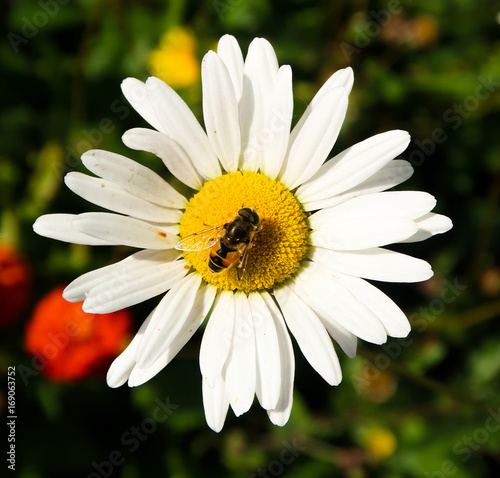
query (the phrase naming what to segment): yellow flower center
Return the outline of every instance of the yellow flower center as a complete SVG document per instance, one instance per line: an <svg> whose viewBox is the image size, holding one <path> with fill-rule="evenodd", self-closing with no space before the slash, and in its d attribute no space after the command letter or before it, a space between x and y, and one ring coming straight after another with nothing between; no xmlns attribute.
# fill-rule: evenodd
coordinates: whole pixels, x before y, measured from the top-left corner
<svg viewBox="0 0 500 478"><path fill-rule="evenodd" d="M242 208L255 209L261 220L261 226L256 233L248 250L248 259L244 268L238 268L238 262L216 273L210 271L208 267L208 259L211 249L192 252L184 252L184 257L203 277L205 281L225 290L241 289L246 292L261 289L267 289L293 275L306 253L308 229L305 213L296 199L279 181L271 180L262 174L250 172L235 172L224 175L205 183L198 193L193 196L189 202L180 224L180 233L182 238L218 225L223 225L232 220ZM222 229L220 234L224 235L226 230Z"/></svg>

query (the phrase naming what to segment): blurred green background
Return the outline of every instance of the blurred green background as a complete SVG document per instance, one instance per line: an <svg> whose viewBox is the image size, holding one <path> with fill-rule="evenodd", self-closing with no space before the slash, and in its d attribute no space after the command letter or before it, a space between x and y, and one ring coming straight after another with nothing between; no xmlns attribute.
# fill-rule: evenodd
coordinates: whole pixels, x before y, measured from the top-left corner
<svg viewBox="0 0 500 478"><path fill-rule="evenodd" d="M412 163L416 172L400 189L424 190L438 197L437 211L453 218L453 231L421 243L405 245L397 249L432 262L436 276L423 284L379 285L402 307L414 324L409 339L394 339L379 347L360 342L358 358L350 360L339 351L344 377L339 387L329 387L311 368L297 349L294 406L289 423L283 428L274 427L258 404L237 420L230 410L223 432L216 434L205 425L198 358L200 332L165 370L141 388L108 389L103 375L72 383L56 384L38 373L24 381L17 376L16 472L18 477L197 477L201 476L374 477L496 477L500 468L500 253L498 204L500 195L500 5L495 1L449 0L314 1L302 0L126 1L4 0L1 5L0 80L0 229L2 241L15 246L33 267L34 283L31 298L18 322L2 330L0 361L4 385L8 366L30 366L31 360L23 350L23 330L37 301L55 286L69 282L83 272L114 262L124 251L66 244L36 236L30 227L38 215L53 212L77 213L97 209L65 188L62 179L66 171L83 170L78 158L86 149L99 148L131 156L165 175L157 157L128 150L119 139L128 128L146 125L121 96L120 83L127 76L144 79L156 71L150 55L169 31L183 32L191 39L197 64L223 33L235 34L244 52L255 35L267 38L275 47L280 64L291 64L294 76L295 122L322 83L336 70L351 65L356 76L348 113L334 152L382 131L399 128L409 131L414 139L402 157ZM190 79L176 88L201 120L199 71ZM177 406L163 423L152 421L156 407L166 400ZM132 308L136 330L156 302L152 301ZM163 70L173 79L185 60L166 61ZM6 393L2 385L0 408L5 413Z"/></svg>

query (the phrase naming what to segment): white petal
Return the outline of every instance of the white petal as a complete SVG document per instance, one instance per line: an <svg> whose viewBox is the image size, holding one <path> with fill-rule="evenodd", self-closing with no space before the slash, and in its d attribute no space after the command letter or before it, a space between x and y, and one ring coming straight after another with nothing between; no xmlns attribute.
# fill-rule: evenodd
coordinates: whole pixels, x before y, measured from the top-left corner
<svg viewBox="0 0 500 478"><path fill-rule="evenodd" d="M351 92L354 80L354 76L353 71L351 67L347 67L334 72L318 91L315 96L311 102L313 106L320 101L329 90L333 88L340 87L344 87L349 95L350 91Z"/></svg>
<svg viewBox="0 0 500 478"><path fill-rule="evenodd" d="M196 273L192 273L174 285L160 302L155 311L150 323L138 348L136 358L137 365L141 368L147 368L154 364L173 342L181 330L186 320L188 319L196 299L201 282L201 276Z"/></svg>
<svg viewBox="0 0 500 478"><path fill-rule="evenodd" d="M331 207L344 202L350 199L361 195L375 193L387 190L409 179L413 173L413 168L409 162L402 160L392 160L378 172L355 187L340 194L315 201L311 201L301 202L306 211L313 211L324 208Z"/></svg>
<svg viewBox="0 0 500 478"><path fill-rule="evenodd" d="M321 166L315 175L300 187L296 193L300 202L310 202L325 199L346 191L360 184L377 172L399 154L405 150L410 140L409 134L404 131L396 130L379 134L365 140L345 150Z"/></svg>
<svg viewBox="0 0 500 478"><path fill-rule="evenodd" d="M224 62L229 72L233 85L237 102L239 102L242 94L243 72L244 66L243 55L236 39L232 36L226 34L220 38L217 49L217 53Z"/></svg>
<svg viewBox="0 0 500 478"><path fill-rule="evenodd" d="M128 215L137 218L156 222L173 223L178 223L182 217L182 213L177 209L166 208L147 201L126 191L113 183L104 179L91 177L87 175L77 172L71 172L63 179L70 190L92 203L112 211Z"/></svg>
<svg viewBox="0 0 500 478"><path fill-rule="evenodd" d="M231 406L236 416L239 416L247 411L252 404L255 392L256 380L256 360L255 329L249 303L246 294L240 291L235 293L234 297L235 309L235 319L232 344L227 360L226 367L226 392Z"/></svg>
<svg viewBox="0 0 500 478"><path fill-rule="evenodd" d="M354 334L350 332L344 327L330 317L325 317L319 313L316 309L315 312L319 318L334 341L336 341L341 348L348 357L352 358L356 356L357 344L357 338Z"/></svg>
<svg viewBox="0 0 500 478"><path fill-rule="evenodd" d="M188 273L189 265L183 260L163 263L159 262L151 255L153 262L149 262L143 255L139 260L135 254L125 260L129 260L128 264L118 263L107 275L106 279L91 288L88 293L82 307L86 313L110 313L142 302L165 292L179 282ZM158 251L140 251L139 253L149 253Z"/></svg>
<svg viewBox="0 0 500 478"><path fill-rule="evenodd" d="M309 179L317 172L331 150L337 138L346 114L348 103L348 96L345 88L334 88L328 92L318 105L314 108L295 138L290 138L289 149L280 174L280 179L289 189L293 189Z"/></svg>
<svg viewBox="0 0 500 478"><path fill-rule="evenodd" d="M329 92L333 89L343 87L346 91L348 96L352 88L354 79L352 68L349 67L338 71L331 75L331 76L318 91L293 129L290 135L290 141L292 144L313 111L323 100L327 94Z"/></svg>
<svg viewBox="0 0 500 478"><path fill-rule="evenodd" d="M256 38L250 44L244 67L242 98L240 102L240 125L243 161L242 170L257 171L262 163L261 153L264 148L261 138L266 128L266 106L269 97L273 91L278 70L278 63L274 50L267 40L260 38Z"/></svg>
<svg viewBox="0 0 500 478"><path fill-rule="evenodd" d="M120 242L113 242L106 240L96 238L83 233L74 227L73 220L79 216L72 214L47 214L39 217L33 225L33 231L42 236L70 243L86 245L111 245L120 244Z"/></svg>
<svg viewBox="0 0 500 478"><path fill-rule="evenodd" d="M76 279L67 286L64 291L63 296L68 302L77 302L85 300L89 291L95 287L105 282L110 281L119 276L125 277L129 274L142 267L151 265L153 268L159 265L174 262L181 254L175 250L154 251L146 250L135 253L121 261L115 264L109 265L86 273Z"/></svg>
<svg viewBox="0 0 500 478"><path fill-rule="evenodd" d="M276 407L272 410L268 410L268 415L272 423L278 426L284 426L287 422L291 412L293 401L293 387L295 367L295 362L292 344L281 313L270 295L266 292L262 292L261 294L271 314L277 334L279 343L281 372L280 395Z"/></svg>
<svg viewBox="0 0 500 478"><path fill-rule="evenodd" d="M216 299L215 304L203 336L200 349L200 367L203 378L207 380L210 387L215 387L216 383L222 372L222 369L226 361L231 345L235 320L235 312L234 295L232 291L222 291Z"/></svg>
<svg viewBox="0 0 500 478"><path fill-rule="evenodd" d="M426 240L434 235L446 232L452 228L453 226L451 219L443 215L429 213L419 218L416 222L418 230L415 234L408 238L399 242L416 242Z"/></svg>
<svg viewBox="0 0 500 478"><path fill-rule="evenodd" d="M322 248L311 247L308 251L308 257L312 260L331 270L354 276L362 277L368 279L391 282L416 282L428 280L433 274L430 264L420 259L382 248L373 248L356 251L335 251Z"/></svg>
<svg viewBox="0 0 500 478"><path fill-rule="evenodd" d="M201 177L196 170L192 162L185 152L176 141L164 134L150 129L140 128L135 128L125 132L122 137L123 143L131 149L151 152L160 158L171 173L178 179L185 184L194 189L200 189L202 184Z"/></svg>
<svg viewBox="0 0 500 478"><path fill-rule="evenodd" d="M137 348L148 325L151 319L153 312L151 312L140 328L136 335L128 346L112 363L108 371L106 380L109 387L116 388L124 384L128 379L136 363L135 358Z"/></svg>
<svg viewBox="0 0 500 478"><path fill-rule="evenodd" d="M386 295L373 285L362 279L337 273L335 276L340 283L348 290L378 318L383 325L388 335L395 337L406 337L410 331L410 325L408 320L400 308Z"/></svg>
<svg viewBox="0 0 500 478"><path fill-rule="evenodd" d="M272 314L260 293L256 292L252 292L248 296L255 329L257 368L256 394L262 407L267 410L271 410L276 407L280 394L281 371L280 356L280 349L278 337Z"/></svg>
<svg viewBox="0 0 500 478"><path fill-rule="evenodd" d="M211 307L217 290L214 286L205 284L200 287L191 311L179 332L167 350L149 367L143 370L136 365L131 372L127 384L131 387L139 386L148 381L165 368L190 339L198 329L203 322ZM135 355L134 357L134 365L135 363Z"/></svg>
<svg viewBox="0 0 500 478"><path fill-rule="evenodd" d="M238 106L233 84L229 73L224 63L215 52L211 51L204 56L202 63L203 109L204 119L208 137L211 145L226 171L232 172L237 171L241 147Z"/></svg>
<svg viewBox="0 0 500 478"><path fill-rule="evenodd" d="M303 354L314 369L331 385L336 385L341 382L342 375L339 362L331 340L325 328L315 313L290 289L287 286L283 285L274 290L276 298L281 309L287 325L291 332L294 336Z"/></svg>
<svg viewBox="0 0 500 478"><path fill-rule="evenodd" d="M398 242L408 238L414 234L418 228L415 222L406 218L380 217L366 217L364 218L346 219L339 223L321 227L321 229L313 231L309 238L310 243L315 246L338 250L357 250L386 245Z"/></svg>
<svg viewBox="0 0 500 478"><path fill-rule="evenodd" d="M150 169L124 156L109 152L100 150L91 150L86 152L82 155L81 159L86 168L101 178L106 179L121 187L125 190L146 200L165 207L180 208L184 208L187 200L157 174Z"/></svg>
<svg viewBox="0 0 500 478"><path fill-rule="evenodd" d="M253 83L258 83L258 88L265 92L267 87L273 84L275 75L278 71L279 67L278 61L274 50L269 41L263 38L254 38L250 44L248 49L247 56L245 60L244 70L244 74L247 75L251 78Z"/></svg>
<svg viewBox="0 0 500 478"><path fill-rule="evenodd" d="M90 236L116 244L124 245L132 247L154 249L166 249L173 248L180 238L171 233L164 227L153 225L148 223L131 217L118 215L110 213L84 213L76 216L71 223L79 231Z"/></svg>
<svg viewBox="0 0 500 478"><path fill-rule="evenodd" d="M205 179L213 179L220 176L221 172L217 158L209 144L208 138L190 109L175 91L162 81L154 77L149 77L146 83L146 87L150 100L163 128L163 132L173 139L180 145L191 160L197 170Z"/></svg>
<svg viewBox="0 0 500 478"><path fill-rule="evenodd" d="M157 130L162 131L162 126L154 110L147 93L145 84L139 80L132 78L127 78L122 82L121 87L123 94L132 106L145 120Z"/></svg>
<svg viewBox="0 0 500 478"><path fill-rule="evenodd" d="M282 166L289 142L290 128L293 112L292 70L289 65L284 65L279 69L272 94L266 102L265 109L264 127L258 139L262 146L260 152L262 156L261 165L262 172L271 179L275 179L279 173Z"/></svg>
<svg viewBox="0 0 500 478"><path fill-rule="evenodd" d="M365 195L353 198L334 207L323 209L310 216L309 221L312 229L320 229L323 227L335 227L347 220L352 220L356 218L371 217L394 217L405 218L414 220L429 212L436 205L436 199L428 193L412 191L393 191Z"/></svg>
<svg viewBox="0 0 500 478"><path fill-rule="evenodd" d="M307 304L326 319L332 319L363 340L373 343L380 344L385 342L387 338L385 329L375 315L370 311L334 277L331 273L314 263L306 263L302 268L292 284L292 288L298 296L307 300Z"/></svg>
<svg viewBox="0 0 500 478"><path fill-rule="evenodd" d="M351 92L354 80L354 75L351 67L346 67L348 68L341 69L332 74L317 92L311 101L306 110L295 126L292 136L296 136L306 120L309 116L314 108L325 98L329 91L335 88L344 88L349 95Z"/></svg>
<svg viewBox="0 0 500 478"><path fill-rule="evenodd" d="M118 264L113 264L85 273L74 280L63 290L63 298L69 302L77 302L84 301L90 289L105 281L107 277L113 276L114 269ZM171 252L169 251L161 251L164 252ZM144 252L143 250L138 252Z"/></svg>
<svg viewBox="0 0 500 478"><path fill-rule="evenodd" d="M134 351L129 348L130 346L113 361L107 373L106 380L107 383L110 388L117 388L127 382L129 376L135 365L134 355Z"/></svg>
<svg viewBox="0 0 500 478"><path fill-rule="evenodd" d="M225 383L223 378L220 375L215 382L213 387L209 387L207 378L203 376L202 383L202 394L206 420L209 427L217 433L222 430L229 406L229 402L225 390Z"/></svg>

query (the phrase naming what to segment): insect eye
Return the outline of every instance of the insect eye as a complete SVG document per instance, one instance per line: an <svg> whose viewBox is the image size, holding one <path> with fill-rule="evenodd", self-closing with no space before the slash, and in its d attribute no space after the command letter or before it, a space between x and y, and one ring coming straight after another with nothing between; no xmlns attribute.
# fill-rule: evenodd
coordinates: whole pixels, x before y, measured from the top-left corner
<svg viewBox="0 0 500 478"><path fill-rule="evenodd" d="M255 227L259 226L260 222L260 218L256 211L249 208L242 208L238 213L239 215L248 219Z"/></svg>

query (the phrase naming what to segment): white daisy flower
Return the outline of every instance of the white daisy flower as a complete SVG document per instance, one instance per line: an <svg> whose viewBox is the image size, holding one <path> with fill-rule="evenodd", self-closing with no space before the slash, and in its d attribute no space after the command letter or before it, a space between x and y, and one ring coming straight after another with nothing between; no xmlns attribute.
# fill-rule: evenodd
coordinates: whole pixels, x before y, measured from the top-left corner
<svg viewBox="0 0 500 478"><path fill-rule="evenodd" d="M203 402L208 426L220 432L230 405L237 417L249 410L255 396L274 424L283 426L290 416L294 375L294 357L289 330L312 367L332 386L341 382L341 370L332 338L349 357L355 356L357 337L379 345L389 337L405 337L410 331L409 321L395 303L367 280L413 282L428 280L433 274L429 263L382 247L394 243L420 241L452 228L449 218L431 212L437 201L425 192L383 192L409 179L413 170L408 161L393 159L407 148L410 138L407 132L395 130L373 136L326 160L337 138L346 113L353 77L350 67L337 72L322 86L294 128L290 129L293 108L291 67L279 65L271 44L258 37L250 45L245 62L236 40L227 34L219 40L217 53L209 51L202 61L204 131L186 104L168 85L153 76L144 83L128 77L121 86L128 101L154 129L135 128L124 133L123 142L130 148L155 153L175 177L197 192L188 200L152 170L120 155L100 150L86 151L81 160L96 177L71 171L65 178L68 188L84 198L115 213L53 214L39 217L33 228L40 235L72 243L94 245L124 245L142 249L122 261L85 274L68 285L63 296L69 301L82 301L86 313L109 313L164 293L126 350L112 364L106 377L110 387L137 386L151 379L173 359L208 316L200 351ZM237 247L230 239L232 219L245 216L249 231ZM207 242L200 251L195 243L204 238Z"/></svg>

